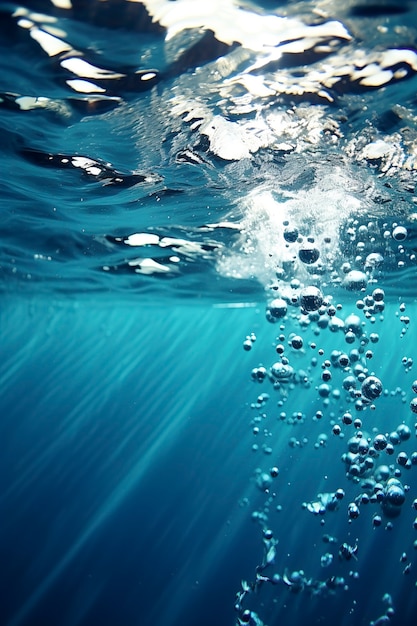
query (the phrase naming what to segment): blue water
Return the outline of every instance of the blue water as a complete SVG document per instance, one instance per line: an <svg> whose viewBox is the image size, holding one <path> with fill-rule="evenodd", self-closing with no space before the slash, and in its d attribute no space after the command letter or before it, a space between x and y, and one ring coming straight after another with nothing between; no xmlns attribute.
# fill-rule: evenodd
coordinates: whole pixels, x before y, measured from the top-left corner
<svg viewBox="0 0 417 626"><path fill-rule="evenodd" d="M417 609L417 384L416 361L417 277L417 103L417 6L415 2L241 2L32 0L23 4L0 2L0 289L1 293L0 428L0 623L6 626L198 626L413 625Z"/></svg>

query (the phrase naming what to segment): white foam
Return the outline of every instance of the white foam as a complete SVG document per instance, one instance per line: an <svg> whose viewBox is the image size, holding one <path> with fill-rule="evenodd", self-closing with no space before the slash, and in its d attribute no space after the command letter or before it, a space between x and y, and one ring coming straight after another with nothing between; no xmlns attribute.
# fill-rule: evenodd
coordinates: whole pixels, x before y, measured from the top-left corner
<svg viewBox="0 0 417 626"><path fill-rule="evenodd" d="M231 249L225 251L218 262L218 271L223 275L236 278L257 280L266 287L275 280L277 268L303 282L311 280L310 275L298 258L299 242L287 244L284 238L285 222L298 229L302 234L305 243L307 236L313 237L320 251L320 263L330 266L340 253L339 244L339 230L341 225L350 215L359 211L361 207L361 202L352 190L355 184L344 170L338 167L320 169L321 177L312 187L292 192L281 192L279 196L271 187L270 182L252 191L240 205L243 216L240 223L241 235L238 244ZM330 239L330 243L324 243L325 238Z"/></svg>

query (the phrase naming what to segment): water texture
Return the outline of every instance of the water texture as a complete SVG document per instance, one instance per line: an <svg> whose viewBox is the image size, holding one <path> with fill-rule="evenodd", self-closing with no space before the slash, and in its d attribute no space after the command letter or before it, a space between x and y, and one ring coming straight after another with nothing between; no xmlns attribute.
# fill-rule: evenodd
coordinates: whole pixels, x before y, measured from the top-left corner
<svg viewBox="0 0 417 626"><path fill-rule="evenodd" d="M0 622L8 626L55 625L174 626L273 625L410 626L416 622L417 520L416 435L417 157L417 3L323 0L317 2L201 0L36 0L22 4L0 2L0 266L2 358L0 364L1 430L0 481Z"/></svg>

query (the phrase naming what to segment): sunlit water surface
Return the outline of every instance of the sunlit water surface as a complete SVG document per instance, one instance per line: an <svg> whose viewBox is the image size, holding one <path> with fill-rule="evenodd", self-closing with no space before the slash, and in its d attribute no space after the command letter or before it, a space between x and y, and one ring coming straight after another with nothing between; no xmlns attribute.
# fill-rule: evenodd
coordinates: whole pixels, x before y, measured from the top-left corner
<svg viewBox="0 0 417 626"><path fill-rule="evenodd" d="M136 626L413 625L417 609L417 450L416 446L417 194L417 3L323 0L314 2L34 0L23 4L0 2L1 331L0 580L0 622L6 626Z"/></svg>

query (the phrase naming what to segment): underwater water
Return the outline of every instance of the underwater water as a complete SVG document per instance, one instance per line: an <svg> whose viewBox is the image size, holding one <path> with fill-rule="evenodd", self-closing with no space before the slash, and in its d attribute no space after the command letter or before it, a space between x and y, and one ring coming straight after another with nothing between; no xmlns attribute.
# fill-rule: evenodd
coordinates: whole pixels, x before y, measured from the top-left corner
<svg viewBox="0 0 417 626"><path fill-rule="evenodd" d="M0 430L0 623L6 626L306 626L412 626L417 617L417 95L417 2L354 0L279 1L219 0L29 0L21 4L0 1L0 287L1 291Z"/></svg>

